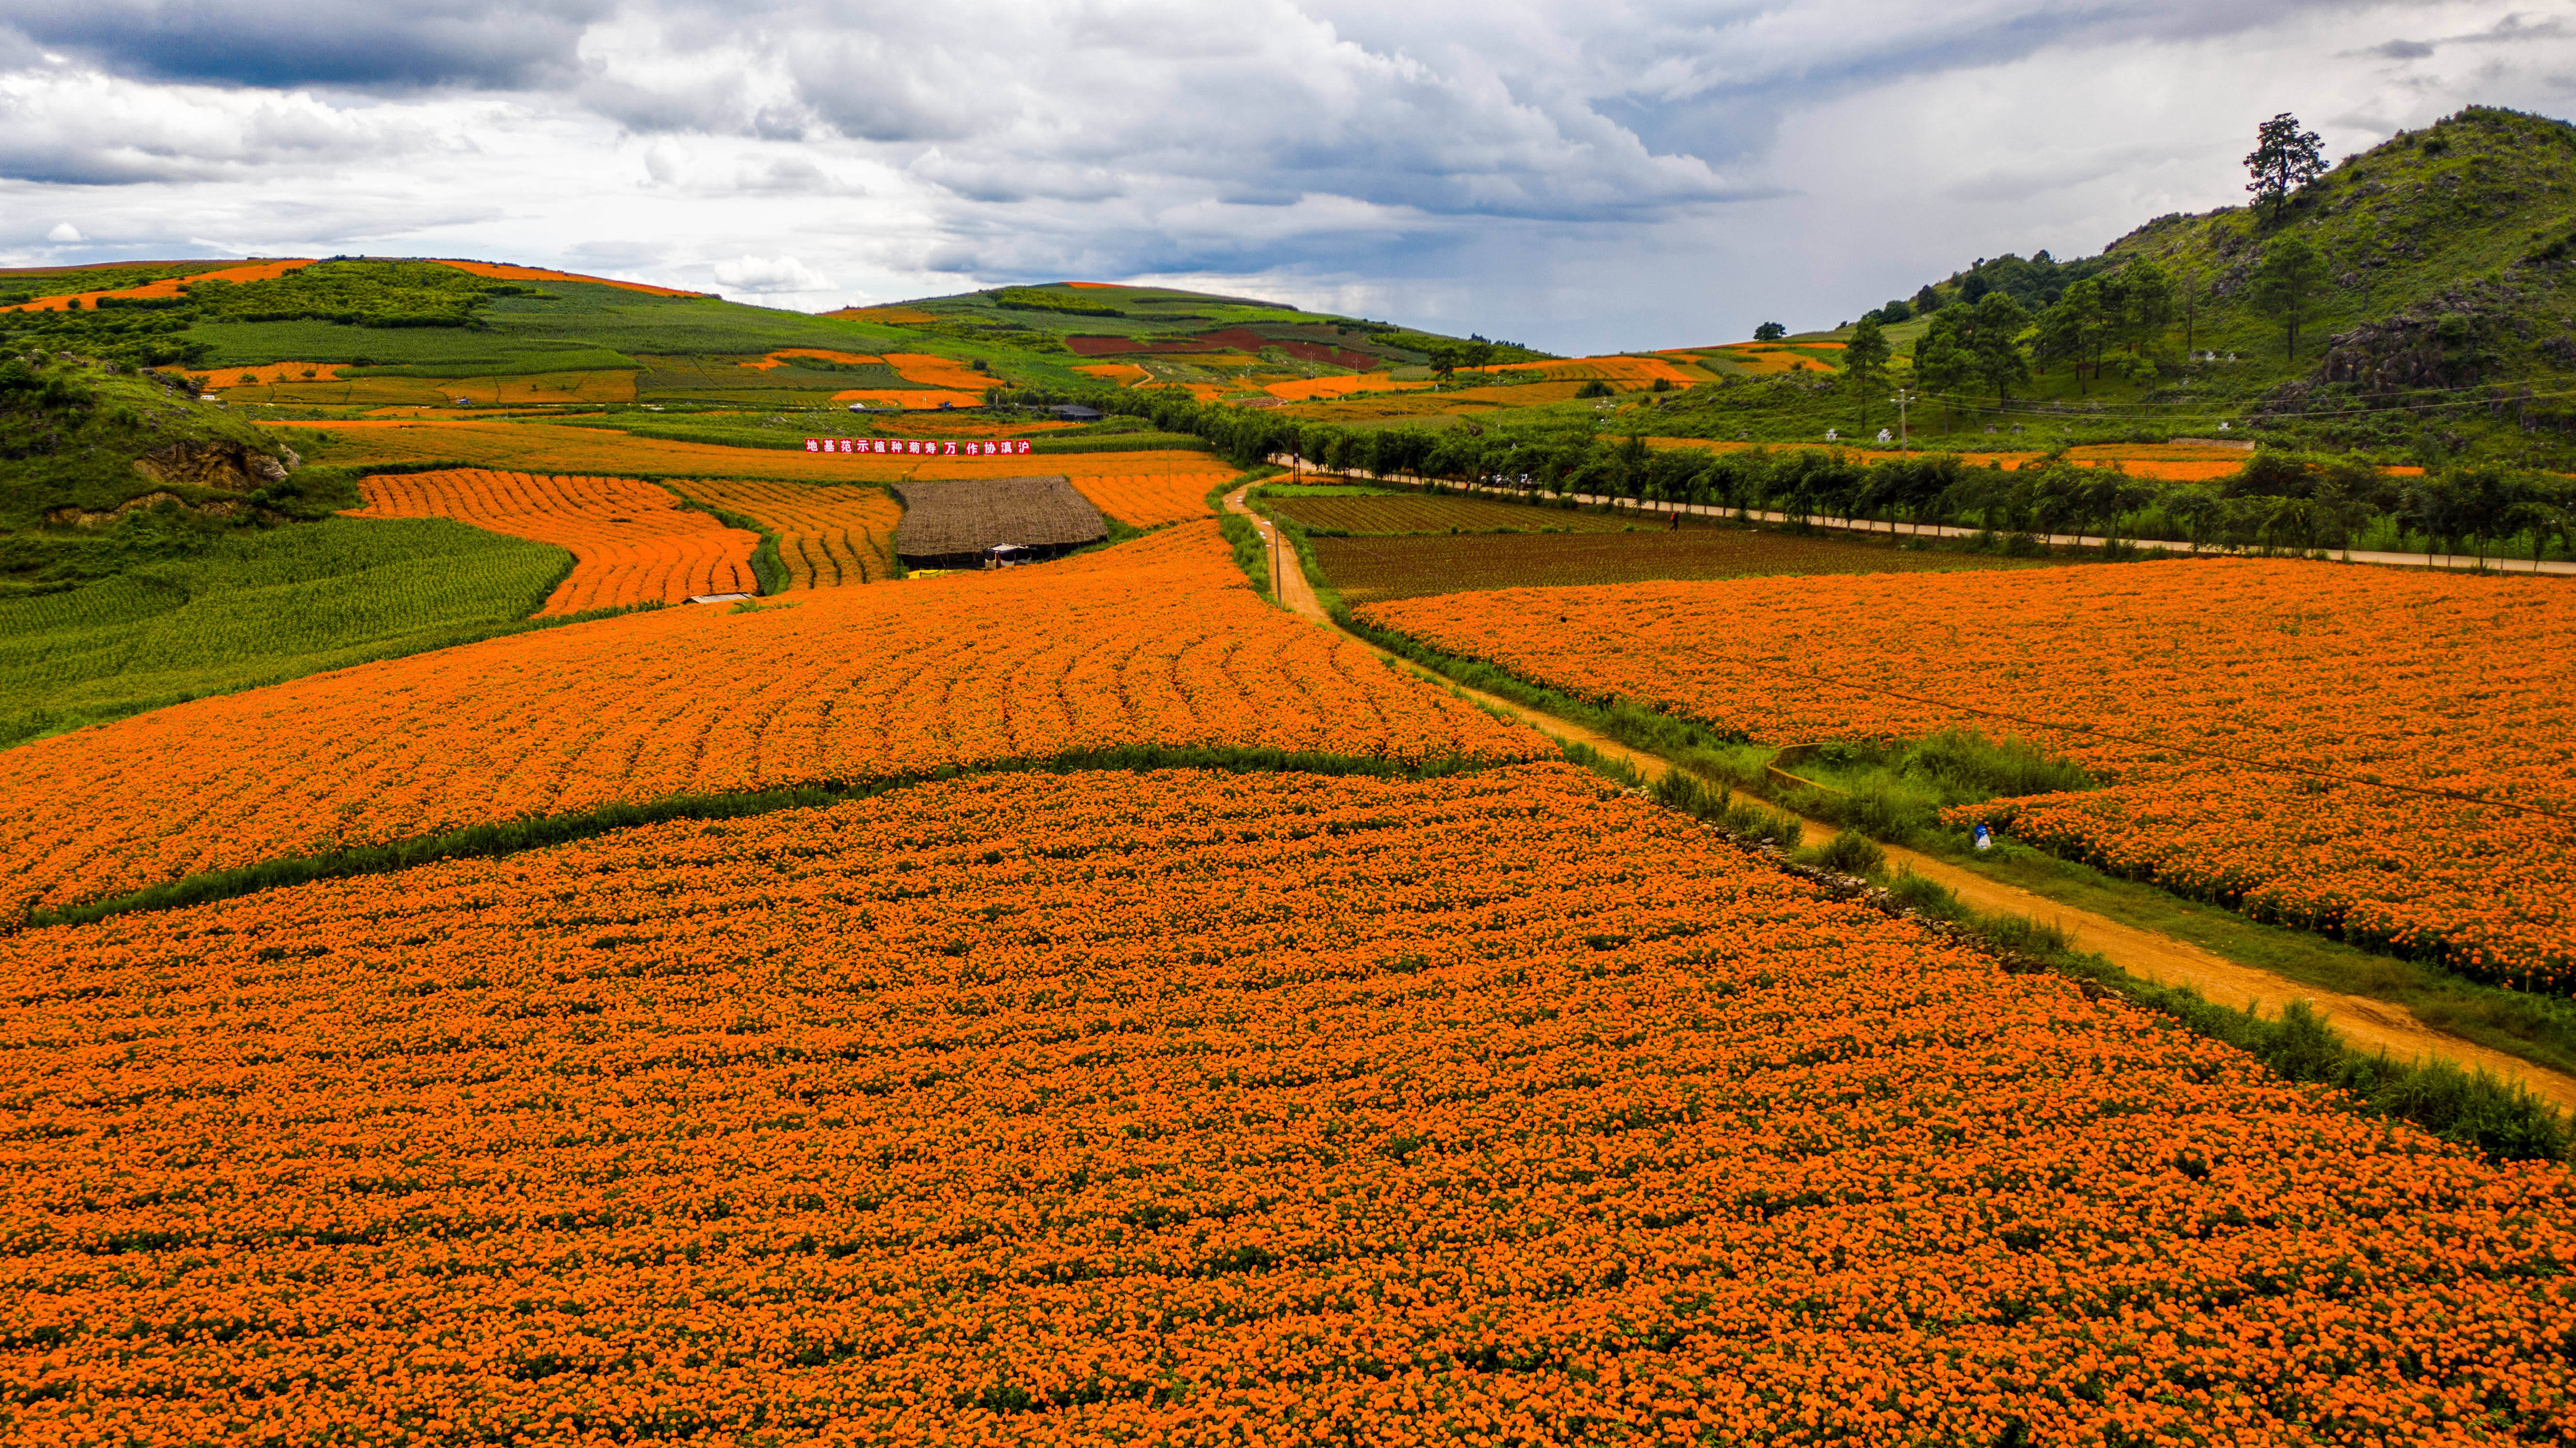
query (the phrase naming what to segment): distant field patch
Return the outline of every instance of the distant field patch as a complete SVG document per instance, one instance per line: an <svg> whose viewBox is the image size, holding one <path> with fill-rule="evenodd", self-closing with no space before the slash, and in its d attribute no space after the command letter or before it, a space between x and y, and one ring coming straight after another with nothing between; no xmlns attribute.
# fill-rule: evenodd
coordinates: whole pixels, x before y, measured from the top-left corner
<svg viewBox="0 0 2576 1448"><path fill-rule="evenodd" d="M832 395L828 401L840 404L857 402L879 407L921 410L947 408L981 408L984 404L981 393L940 390L922 390L861 388L843 390Z"/></svg>
<svg viewBox="0 0 2576 1448"><path fill-rule="evenodd" d="M1910 551L1825 536L1804 537L1767 531L1720 529L1671 530L1649 523L1639 531L1619 533L1484 535L1348 538L1316 537L1310 541L1318 563L1345 601L1352 604L1501 589L1805 574L1942 571L2048 566L2039 560L2010 560L1984 555Z"/></svg>
<svg viewBox="0 0 2576 1448"><path fill-rule="evenodd" d="M1460 370L1462 377L1471 373L1536 375L1551 382L1603 381L1623 391L1649 388L1658 380L1674 386L1688 386L1694 382L1707 380L1707 374L1685 370L1668 357L1619 355L1516 363Z"/></svg>
<svg viewBox="0 0 2576 1448"><path fill-rule="evenodd" d="M928 354L889 352L882 359L895 369L904 381L923 388L958 389L980 397L982 390L996 384L993 377L953 358Z"/></svg>
<svg viewBox="0 0 2576 1448"><path fill-rule="evenodd" d="M533 267L438 258L440 264L476 275L499 280L576 282L600 285L653 296L680 298L706 297L712 294Z"/></svg>
<svg viewBox="0 0 2576 1448"><path fill-rule="evenodd" d="M214 374L228 401L242 406L269 403L342 407L454 407L459 399L476 406L634 403L637 399L637 372L625 368L477 377L348 376L341 369L325 368L314 378L303 377L299 364L278 364L287 370L265 386L252 387L224 381L245 369L219 368Z"/></svg>
<svg viewBox="0 0 2576 1448"><path fill-rule="evenodd" d="M1760 344L1746 343L1703 350L1701 355L1727 370L1750 375L1782 375L1801 372L1831 373L1836 370L1831 363L1802 353L1782 344Z"/></svg>
<svg viewBox="0 0 2576 1448"><path fill-rule="evenodd" d="M210 281L237 283L271 280L311 264L312 259L279 259L224 266L190 275L167 277L137 286L106 291L80 291L39 298L4 310L26 311L67 309L77 300L82 306L95 306L101 296L125 300L172 298L182 295L184 288L194 283Z"/></svg>
<svg viewBox="0 0 2576 1448"><path fill-rule="evenodd" d="M1633 512L1606 513L1471 498L1413 495L1385 496L1288 496L1271 498L1271 508L1301 525L1367 536L1465 533L1486 534L1505 530L1532 533L1616 533L1665 525L1661 518L1646 519Z"/></svg>
<svg viewBox="0 0 2576 1448"><path fill-rule="evenodd" d="M688 606L545 630L185 705L0 752L0 920L37 906L100 898L191 873L602 804L854 782L1117 747L1274 749L1413 761L1530 759L1555 752L1537 735L1383 668L1363 645L1298 621L1254 596L1210 518L1083 556L1008 572L809 592L748 612Z"/></svg>
<svg viewBox="0 0 2576 1448"><path fill-rule="evenodd" d="M798 359L810 359L850 366L866 366L885 365L886 359L879 355L807 348L792 348L769 353L758 363L748 365L771 368L787 365Z"/></svg>
<svg viewBox="0 0 2576 1448"><path fill-rule="evenodd" d="M1358 375L1292 379L1266 384L1263 389L1269 395L1292 401L1307 401L1346 396L1363 392L1390 392L1426 389L1438 385L1430 380L1398 381L1389 372L1381 370Z"/></svg>
<svg viewBox="0 0 2576 1448"><path fill-rule="evenodd" d="M1141 365L1132 363L1096 363L1075 366L1072 370L1085 375L1093 376L1120 386L1135 386L1151 380L1152 374Z"/></svg>
<svg viewBox="0 0 2576 1448"><path fill-rule="evenodd" d="M820 314L830 318L868 322L897 326L917 326L934 323L943 320L939 315L919 308L906 306L887 306L883 307L845 308Z"/></svg>
<svg viewBox="0 0 2576 1448"><path fill-rule="evenodd" d="M1154 527L1209 515L1206 497L1212 488L1236 475L1236 468L1205 453L1108 453L1049 457L1048 466L1063 464L1071 484L1108 516L1135 527Z"/></svg>
<svg viewBox="0 0 2576 1448"><path fill-rule="evenodd" d="M369 505L355 517L446 517L500 533L556 544L573 553L576 565L539 612L565 613L651 602L676 602L696 594L758 590L750 562L758 536L727 527L708 514L683 509L669 492L651 483L616 477L561 476L465 469L452 471L368 477L359 484Z"/></svg>
<svg viewBox="0 0 2576 1448"><path fill-rule="evenodd" d="M786 567L791 588L822 588L884 581L895 575L893 536L902 515L902 505L884 488L837 484L741 480L691 480L677 488L689 499L757 520L776 535L780 561Z"/></svg>

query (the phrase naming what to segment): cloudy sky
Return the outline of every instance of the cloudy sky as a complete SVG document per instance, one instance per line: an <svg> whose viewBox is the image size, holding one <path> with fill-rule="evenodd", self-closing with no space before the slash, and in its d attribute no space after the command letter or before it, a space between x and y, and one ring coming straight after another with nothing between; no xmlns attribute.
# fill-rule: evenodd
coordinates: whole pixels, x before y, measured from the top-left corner
<svg viewBox="0 0 2576 1448"><path fill-rule="evenodd" d="M1738 339L1761 320L1828 326L1987 254L2088 254L2145 218L2236 202L2256 122L2290 109L2343 155L2474 102L2576 118L2576 2L2346 4L2331 0L1430 0L1064 0L1060 3L780 0L0 0L0 265L220 255L443 255L553 265L810 310L1023 281L1148 279L1253 294L1572 352Z"/></svg>

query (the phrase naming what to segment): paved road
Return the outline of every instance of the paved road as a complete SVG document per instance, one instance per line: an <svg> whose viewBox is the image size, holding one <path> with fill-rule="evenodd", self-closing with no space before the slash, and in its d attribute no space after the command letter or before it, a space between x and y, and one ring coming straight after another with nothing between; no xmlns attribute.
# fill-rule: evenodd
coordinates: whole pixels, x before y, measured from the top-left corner
<svg viewBox="0 0 2576 1448"><path fill-rule="evenodd" d="M2399 1005L2364 997L2325 991L2221 957L2195 945L2092 912L2076 909L1916 851L1883 844L1890 866L1908 868L1943 885L1980 912L2020 915L2057 924L2082 948L2099 953L2133 975L2165 986L2191 986L2212 1002L2239 1010L2249 1005L2274 1016L2291 1000L2305 1000L2353 1044L2409 1063L2430 1056L2521 1083L2562 1111L2576 1115L2576 1078L2437 1031ZM1477 703L1506 712L1560 742L1575 742L1631 764L1650 783L1673 767L1660 757L1637 750L1569 720L1488 693L1451 685ZM1291 546L1280 538L1273 581L1282 605L1299 616L1340 632L1321 605ZM1225 496L1227 510L1250 517L1268 545L1275 539L1274 525L1245 504L1249 484ZM1804 819L1804 843L1822 843L1834 837L1836 826Z"/></svg>
<svg viewBox="0 0 2576 1448"><path fill-rule="evenodd" d="M1942 525L1920 527L1815 514L1807 520L1812 525L1835 530L1879 534L1895 537L1924 536L1952 539L1974 536L1978 530ZM2431 561L2421 554L2358 550L2332 554L2337 561L2416 569L2474 570L2480 562L2472 555L2433 555ZM2576 576L2576 561L2488 557L2483 566L2491 572ZM1676 511L1687 517L1722 519L1738 517L1737 511L1716 505L1658 504L1636 507L1640 523L1662 522ZM1529 497L1517 490L1442 482L1442 486L1515 501L1526 501ZM2037 534L2052 546L2097 546L2103 541L2099 535ZM1383 479L1359 469L1345 475L1389 486L1420 488L1424 480L1406 477ZM1585 506L1616 505L1624 509L1633 507L1632 500L1580 493L1570 496ZM2145 539L2136 543L2140 548L2182 555L2190 552L2187 545ZM1751 510L1743 515L1759 521L1781 523L1796 521L1793 516L1775 511ZM1288 460L1282 455L1271 460L1285 466Z"/></svg>

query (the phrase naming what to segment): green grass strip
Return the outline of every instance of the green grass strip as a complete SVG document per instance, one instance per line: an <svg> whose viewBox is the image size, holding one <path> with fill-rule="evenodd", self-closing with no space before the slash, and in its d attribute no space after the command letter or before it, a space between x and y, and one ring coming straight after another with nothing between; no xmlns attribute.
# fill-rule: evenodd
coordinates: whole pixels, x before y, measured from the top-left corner
<svg viewBox="0 0 2576 1448"><path fill-rule="evenodd" d="M1703 822L1738 846L1843 898L1861 898L1892 914L1912 913L1936 933L1964 942L1994 957L2008 973L2052 972L2077 980L2088 997L2116 996L2251 1055L2285 1080L2329 1086L2347 1106L2368 1115L2411 1122L2435 1136L2501 1160L2576 1160L2576 1142L2559 1113L2519 1084L2433 1058L2413 1065L2354 1049L2305 1001L2291 1001L2276 1019L2215 1005L2188 988L2162 986L2140 979L2098 954L2079 950L2062 930L2025 917L1977 912L1933 880L1903 872L1881 887L1845 871L1788 855L1779 819L1672 770L1650 789L1656 801ZM1577 744L1565 747L1567 758L1631 789L1640 786L1634 767ZM1787 821L1786 841L1796 840L1795 821Z"/></svg>
<svg viewBox="0 0 2576 1448"><path fill-rule="evenodd" d="M1227 508L1223 499L1237 488L1286 470L1275 465L1263 464L1213 486L1206 495L1206 503L1217 518L1221 536L1231 546L1234 559L1258 595L1275 603L1276 595L1268 564L1268 552L1257 526L1251 519Z"/></svg>
<svg viewBox="0 0 2576 1448"><path fill-rule="evenodd" d="M710 515L727 527L754 534L759 539L750 561L758 594L764 596L779 593L786 588L789 578L779 551L777 533L754 518L693 499L666 481L662 485L673 493L682 509Z"/></svg>
<svg viewBox="0 0 2576 1448"><path fill-rule="evenodd" d="M1135 772L1181 768L1233 773L1305 773L1330 776L1429 779L1478 772L1514 762L1451 756L1415 761L1272 749L1132 745L845 782L835 781L755 793L674 795L643 802L619 802L567 813L475 825L434 835L203 872L107 899L26 916L17 928L86 924L129 913L177 909L323 880L392 872L444 860L505 856L664 821L728 819L860 800L919 784L984 775L1024 773Z"/></svg>

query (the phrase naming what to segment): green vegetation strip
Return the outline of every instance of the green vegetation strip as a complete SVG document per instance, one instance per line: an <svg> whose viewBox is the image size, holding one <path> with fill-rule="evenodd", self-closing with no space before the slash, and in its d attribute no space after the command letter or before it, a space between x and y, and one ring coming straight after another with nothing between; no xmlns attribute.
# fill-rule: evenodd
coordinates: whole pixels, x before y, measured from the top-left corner
<svg viewBox="0 0 2576 1448"><path fill-rule="evenodd" d="M663 821L727 819L859 800L924 783L983 775L1025 773L1138 772L1165 769L1431 779L1501 767L1501 762L1457 757L1411 762L1380 758L1270 749L1121 746L1046 757L745 794L677 795L650 801L615 803L580 811L470 826L441 834L304 856L285 857L233 869L203 872L112 898L52 911L31 912L17 928L86 924L133 912L177 909L323 880L392 872L442 860L509 855Z"/></svg>
<svg viewBox="0 0 2576 1448"><path fill-rule="evenodd" d="M1275 465L1263 464L1212 487L1206 496L1206 504L1217 517L1221 535L1232 548L1234 560L1244 573L1258 596L1277 601L1268 563L1268 551L1258 526L1249 518L1226 507L1223 499L1237 488L1286 471Z"/></svg>
<svg viewBox="0 0 2576 1448"><path fill-rule="evenodd" d="M754 534L759 540L750 561L758 593L765 596L783 592L790 580L779 549L777 533L767 525L746 515L697 501L666 482L664 486L674 493L683 509L708 514L727 527Z"/></svg>
<svg viewBox="0 0 2576 1448"><path fill-rule="evenodd" d="M1569 745L1568 758L1701 821L1745 849L1844 898L1860 898L1892 914L1913 914L1934 931L1982 948L2012 973L2054 972L2078 981L2088 997L2116 996L2255 1057L2284 1079L2327 1086L2366 1114L2412 1122L2438 1137L2507 1160L2570 1161L2576 1154L2566 1124L2551 1107L2517 1084L2433 1058L2411 1065L2355 1050L2306 1002L2292 1001L2275 1020L2214 1005L2193 991L2145 982L2097 954L2078 950L2063 931L2022 916L1977 913L1935 881L1903 871L1888 879L1879 850L1847 834L1820 851L1788 855L1784 842L1796 839L1796 821L1748 805L1676 768L1647 788L1633 767L1580 745Z"/></svg>
<svg viewBox="0 0 2576 1448"><path fill-rule="evenodd" d="M1879 780L1848 790L1780 788L1767 774L1773 751L1622 700L1594 703L1549 689L1489 664L1445 654L1408 636L1372 628L1335 611L1351 632L1431 673L1590 728L1726 789L1764 798L1855 833L1902 844L2065 904L2190 942L2220 957L2309 985L2404 1006L2430 1027L2545 1067L2576 1074L2576 1002L2477 983L2424 962L2380 954L2302 930L2262 923L2222 908L2200 908L2154 885L2122 880L2013 842L1978 856L1935 820L1943 791L1886 789ZM1971 735L1953 734L1917 742L1891 762L1900 774L1909 766L1991 797L2089 786L2062 761L2041 760ZM1740 820L1726 826L1740 834L1764 832Z"/></svg>

